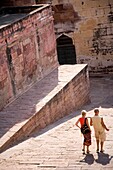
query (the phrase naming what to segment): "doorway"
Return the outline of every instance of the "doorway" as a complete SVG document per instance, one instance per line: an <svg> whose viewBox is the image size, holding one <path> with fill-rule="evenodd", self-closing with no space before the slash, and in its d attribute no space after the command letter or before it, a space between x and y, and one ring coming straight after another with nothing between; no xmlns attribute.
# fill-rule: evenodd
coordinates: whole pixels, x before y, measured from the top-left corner
<svg viewBox="0 0 113 170"><path fill-rule="evenodd" d="M58 61L60 65L67 64L76 64L76 55L75 46L74 46L71 38L63 34L63 35L58 38L57 39L57 47Z"/></svg>

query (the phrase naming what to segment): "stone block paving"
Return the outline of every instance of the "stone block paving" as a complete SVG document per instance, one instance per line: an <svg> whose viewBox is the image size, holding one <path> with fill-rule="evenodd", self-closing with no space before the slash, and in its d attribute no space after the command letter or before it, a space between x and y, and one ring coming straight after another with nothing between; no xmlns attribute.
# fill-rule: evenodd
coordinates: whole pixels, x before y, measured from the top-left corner
<svg viewBox="0 0 113 170"><path fill-rule="evenodd" d="M93 170L97 169L100 170L113 170L113 76L105 77L99 77L101 78L96 77L90 78L91 89L90 89L91 103L65 117L50 125L44 129L39 132L35 131L30 137L2 153L1 152L0 159L0 170ZM96 106L100 108L100 115L103 116L104 120L106 124L110 130L107 134L107 139L104 146L105 152L97 154L96 151L96 146L93 129L92 127L92 144L90 148L90 154L82 155L82 141L83 139L79 129L74 125L77 120L80 116L80 113L82 109L86 109L88 112L87 117L93 117L93 110Z"/></svg>
<svg viewBox="0 0 113 170"><path fill-rule="evenodd" d="M0 153L11 145L16 141L28 136L29 132L26 129L30 126L32 127L30 131L31 131L37 126L38 126L35 121L36 118L34 118L37 113L48 103L57 94L77 75L80 71L86 67L86 64L80 64L76 65L67 65L60 66L54 70L49 74L38 82L37 82L25 92L25 93L21 95L0 112ZM44 116L47 117L47 116L48 115ZM43 121L42 124L44 124ZM48 121L49 123L49 118ZM44 126L46 125L41 125Z"/></svg>

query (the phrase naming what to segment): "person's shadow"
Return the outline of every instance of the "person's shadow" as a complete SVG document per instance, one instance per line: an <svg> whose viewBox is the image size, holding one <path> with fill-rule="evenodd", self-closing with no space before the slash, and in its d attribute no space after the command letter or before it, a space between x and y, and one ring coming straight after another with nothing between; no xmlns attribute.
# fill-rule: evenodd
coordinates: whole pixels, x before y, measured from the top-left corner
<svg viewBox="0 0 113 170"><path fill-rule="evenodd" d="M79 161L82 162L84 162L90 165L93 164L95 159L94 158L93 154L86 154L86 155L83 160Z"/></svg>
<svg viewBox="0 0 113 170"><path fill-rule="evenodd" d="M113 157L113 156L108 155L110 154L102 153L98 153L98 158L94 160L96 161L96 162L100 164L105 165L109 164L111 160Z"/></svg>
<svg viewBox="0 0 113 170"><path fill-rule="evenodd" d="M85 159L80 160L80 162L84 162L90 165L94 163L94 161L99 164L106 165L110 163L110 162L113 157L113 156L108 155L110 154L102 153L98 153L98 157L96 160L93 155L94 154L88 154L83 158Z"/></svg>

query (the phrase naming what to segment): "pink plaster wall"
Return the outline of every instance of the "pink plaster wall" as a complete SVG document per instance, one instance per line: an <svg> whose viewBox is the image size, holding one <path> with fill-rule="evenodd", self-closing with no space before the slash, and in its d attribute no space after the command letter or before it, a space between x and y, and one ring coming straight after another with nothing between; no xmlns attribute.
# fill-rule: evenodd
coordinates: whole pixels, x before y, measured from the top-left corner
<svg viewBox="0 0 113 170"><path fill-rule="evenodd" d="M49 5L40 10L41 9L39 9L31 14L28 14L25 18L18 21L14 23L0 29L0 109L1 109L8 103L31 86L35 81L38 81L53 70L58 65L56 51L56 43L54 31L53 19L51 9ZM9 64L8 61L7 57L11 57L13 62Z"/></svg>

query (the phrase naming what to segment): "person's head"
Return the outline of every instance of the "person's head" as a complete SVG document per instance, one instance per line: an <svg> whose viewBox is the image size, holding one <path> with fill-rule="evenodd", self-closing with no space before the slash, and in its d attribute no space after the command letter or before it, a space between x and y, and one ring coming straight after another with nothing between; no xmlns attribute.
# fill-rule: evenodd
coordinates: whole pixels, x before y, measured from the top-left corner
<svg viewBox="0 0 113 170"><path fill-rule="evenodd" d="M87 110L83 110L81 111L82 117L85 117L87 112L85 111Z"/></svg>
<svg viewBox="0 0 113 170"><path fill-rule="evenodd" d="M99 110L100 109L96 108L94 110L95 115L98 115L99 114Z"/></svg>

